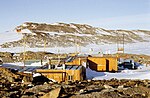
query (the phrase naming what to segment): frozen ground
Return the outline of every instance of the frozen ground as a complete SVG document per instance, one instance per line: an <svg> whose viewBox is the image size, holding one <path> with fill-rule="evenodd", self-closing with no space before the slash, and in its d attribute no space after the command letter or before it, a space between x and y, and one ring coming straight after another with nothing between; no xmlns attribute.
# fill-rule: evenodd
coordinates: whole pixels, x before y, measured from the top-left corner
<svg viewBox="0 0 150 98"><path fill-rule="evenodd" d="M100 80L104 80L102 79L108 80L113 78L120 79L138 79L142 80L146 79L150 79L150 66L148 67L146 67L142 69L134 70L124 70L121 72L114 73L106 72L97 72L90 69L89 68L86 70L87 74L87 79Z"/></svg>
<svg viewBox="0 0 150 98"><path fill-rule="evenodd" d="M45 51L56 53L71 53L76 52L76 50L80 51L81 53L90 54L98 54L99 52L108 53L116 53L117 49L117 45L115 44L101 44L99 45L93 44L89 45L88 45L84 47L60 47L46 48ZM137 54L141 54L150 55L150 42L138 42L140 43L135 43L125 44L125 53ZM22 47L13 47L11 48L0 48L0 51L3 52L23 52L24 48ZM26 47L25 50L28 51L33 51L37 52L38 51L44 51L44 48L30 48ZM120 47L122 47L121 44Z"/></svg>

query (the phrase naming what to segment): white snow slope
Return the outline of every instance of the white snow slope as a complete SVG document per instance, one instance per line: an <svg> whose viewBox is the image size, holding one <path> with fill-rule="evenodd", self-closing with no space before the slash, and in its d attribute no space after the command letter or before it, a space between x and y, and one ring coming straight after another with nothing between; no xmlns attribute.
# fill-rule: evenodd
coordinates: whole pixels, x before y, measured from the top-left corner
<svg viewBox="0 0 150 98"><path fill-rule="evenodd" d="M21 39L22 39L23 35L18 33L14 31L10 31L6 32L0 33L0 44L2 44L8 42L17 41Z"/></svg>

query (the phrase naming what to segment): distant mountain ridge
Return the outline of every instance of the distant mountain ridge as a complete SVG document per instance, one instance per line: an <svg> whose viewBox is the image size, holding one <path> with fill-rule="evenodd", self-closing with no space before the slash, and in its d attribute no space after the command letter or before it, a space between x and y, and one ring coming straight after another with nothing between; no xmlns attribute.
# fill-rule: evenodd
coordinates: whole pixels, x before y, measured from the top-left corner
<svg viewBox="0 0 150 98"><path fill-rule="evenodd" d="M150 41L150 31L146 30L107 30L102 28L94 27L85 24L81 24L69 23L71 24L63 23L55 23L51 24L39 23L26 22L21 25L16 27L15 30L17 31L21 31L21 33L23 36L20 40L8 42L4 43L0 45L2 48L19 47L23 46L24 41L25 39L26 45L27 46L32 48L37 47L44 47L44 45L47 47L58 47L56 46L63 47L68 47L76 45L85 46L91 44L106 44L123 43L123 38L125 43L129 43L142 42Z"/></svg>

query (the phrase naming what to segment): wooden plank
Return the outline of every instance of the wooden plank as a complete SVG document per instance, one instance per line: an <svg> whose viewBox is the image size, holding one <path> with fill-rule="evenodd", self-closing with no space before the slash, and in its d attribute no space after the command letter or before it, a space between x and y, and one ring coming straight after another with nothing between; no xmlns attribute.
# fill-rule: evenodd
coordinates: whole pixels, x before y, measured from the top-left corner
<svg viewBox="0 0 150 98"><path fill-rule="evenodd" d="M42 98L58 98L59 96L59 95L61 88L60 87L55 89L53 90L52 90L44 95L45 96L39 97Z"/></svg>

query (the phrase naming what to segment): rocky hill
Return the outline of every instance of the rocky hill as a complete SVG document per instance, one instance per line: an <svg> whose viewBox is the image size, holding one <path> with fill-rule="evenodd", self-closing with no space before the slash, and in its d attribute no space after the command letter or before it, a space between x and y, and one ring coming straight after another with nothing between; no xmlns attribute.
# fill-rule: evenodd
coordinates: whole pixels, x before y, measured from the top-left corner
<svg viewBox="0 0 150 98"><path fill-rule="evenodd" d="M123 43L123 39L124 39L124 43L128 43L141 42L150 41L150 31L144 30L108 30L101 28L93 27L89 25L83 24L76 24L72 23L68 24L64 23L56 23L52 24L38 23L26 22L21 25L16 27L15 30L20 32L23 36L20 40L12 41L1 44L0 46L3 48L18 47L23 46L24 41L26 45L28 47L34 48L35 47L44 47L44 45L47 47L68 47L77 45L84 46L88 45L89 44L102 44L109 43L107 44L119 43L119 44Z"/></svg>

